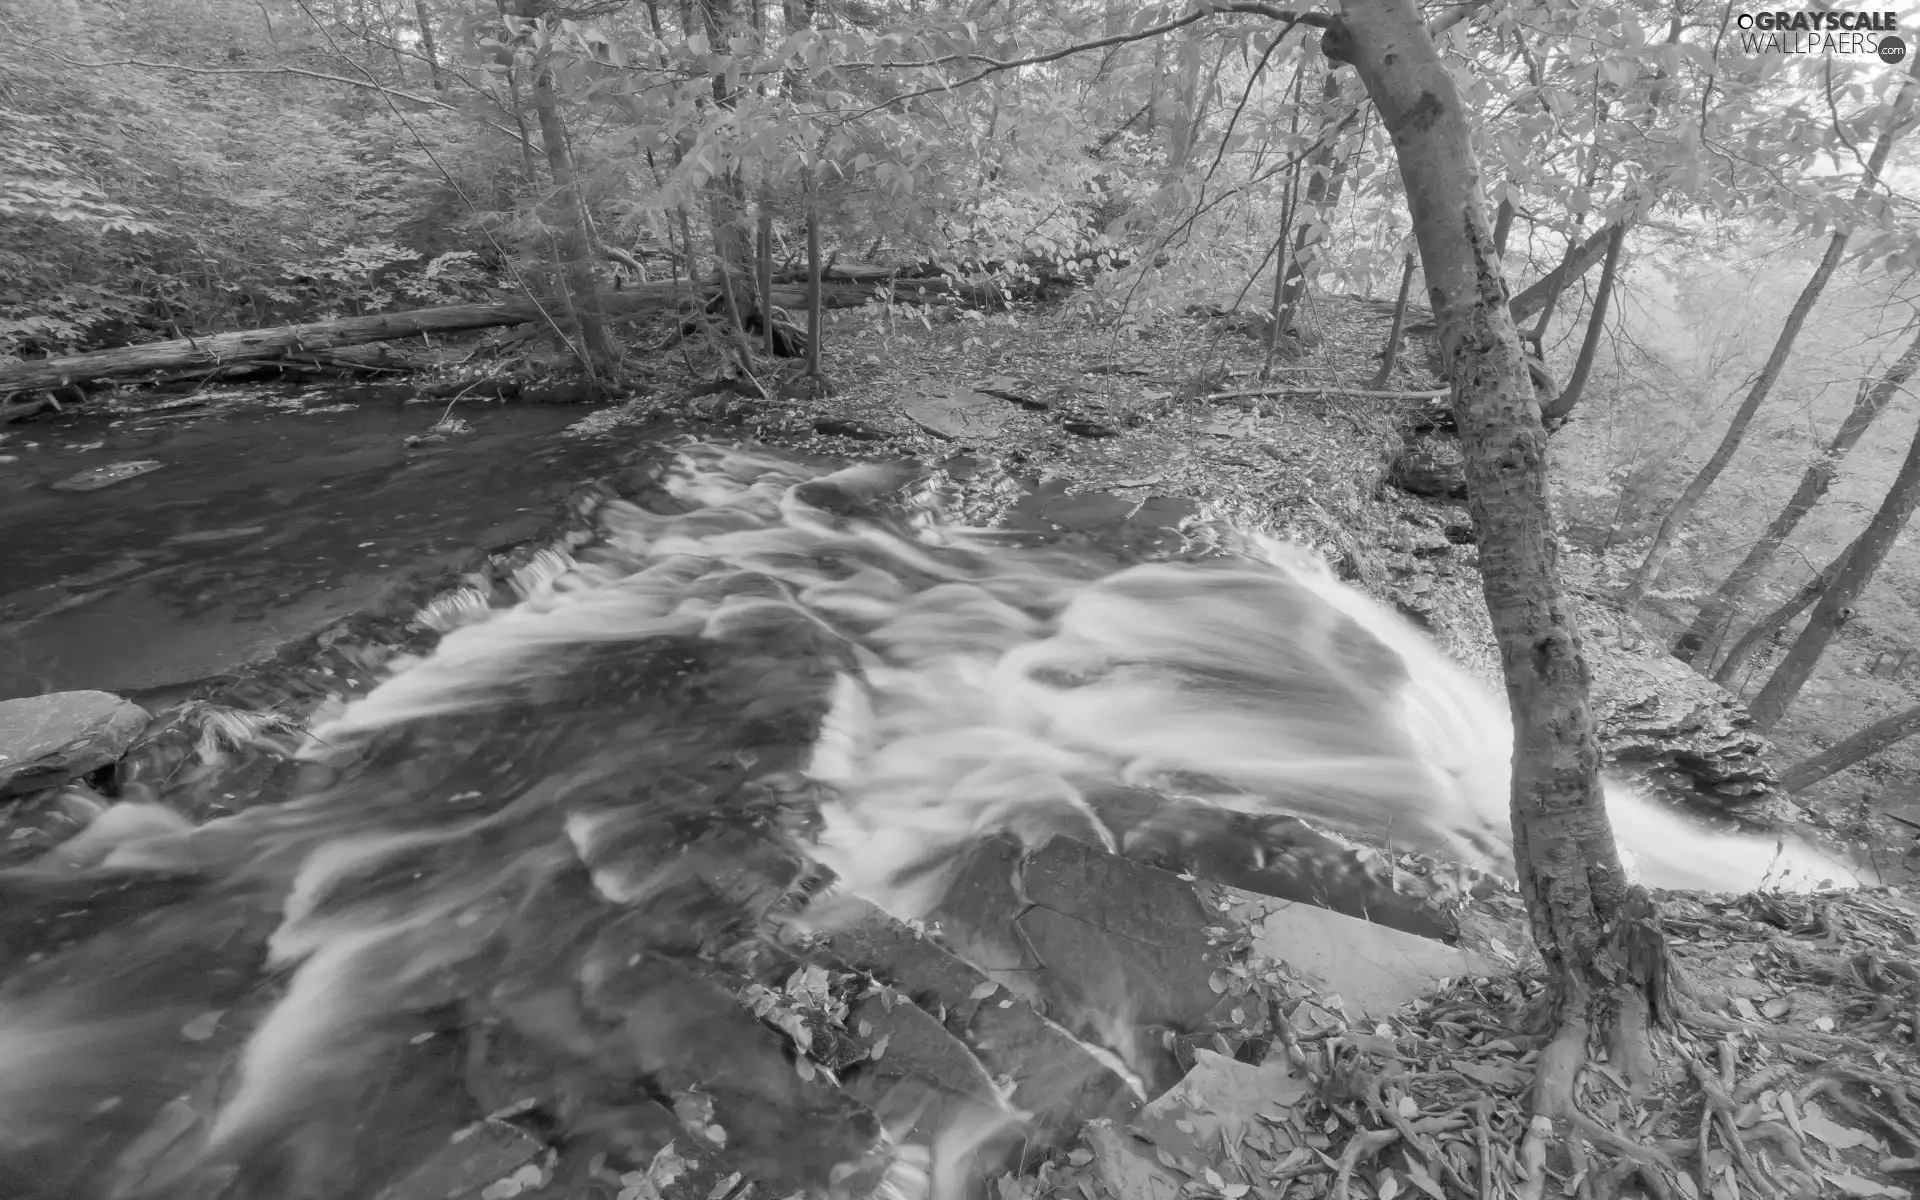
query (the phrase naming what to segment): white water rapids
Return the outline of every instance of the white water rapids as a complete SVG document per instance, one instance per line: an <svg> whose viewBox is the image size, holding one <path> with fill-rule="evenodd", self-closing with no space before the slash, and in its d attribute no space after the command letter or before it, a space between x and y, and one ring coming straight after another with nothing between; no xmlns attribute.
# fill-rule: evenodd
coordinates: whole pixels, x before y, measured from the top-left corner
<svg viewBox="0 0 1920 1200"><path fill-rule="evenodd" d="M667 716L627 719L618 700L575 714L558 701L569 678L655 643L741 648L734 693L713 700L741 729L792 722L779 697L802 693L811 722L776 783L821 797L817 818L787 828L850 891L910 918L939 900L942 865L975 840L998 832L1035 844L1058 831L1115 845L1088 794L1120 785L1249 813L1293 815L1352 839L1507 871L1509 723L1503 705L1406 623L1332 577L1313 553L1257 536L1214 531L1225 557L1123 567L947 524L924 505L911 521L879 519L872 506L909 479L898 469L864 464L828 473L767 452L693 445L661 480L677 512L611 501L597 511L598 540L521 572L518 604L492 609L477 592L435 606L439 645L313 728L306 757L339 765L405 731L525 709L547 727L578 723L564 763L523 778L474 759L424 779L396 764L192 830L148 806L120 805L39 868L48 878L190 871L214 890L177 912L265 912L265 969L285 975L285 991L246 1017L235 1078L204 1125L163 1153L111 1144L102 1196L185 1196L215 1163L239 1161L343 1104L344 1082L419 1034L410 1022L441 1005L473 1003L584 1060L606 1052L556 1028L538 988L496 982L577 946L586 1005L618 980L619 962L595 958L612 912L685 917L691 867L662 851L667 824L724 840L702 791L680 791L660 754L753 761L752 747L680 744ZM0 1157L57 1144L142 1064L141 1040L207 1001L185 982L128 992L134 969L81 964L0 995ZM1610 788L1608 805L1619 842L1646 884L1731 891L1852 877L1812 847L1710 832L1623 787ZM763 912L796 877L774 837L742 834L741 862L769 862L770 884L700 882L701 894ZM153 960L189 934L185 915L126 952ZM635 1051L637 1074L672 1074L673 1054L650 1044ZM324 1169L312 1152L275 1150L296 1160L270 1182ZM805 638L811 675L768 649ZM480 757L505 736L499 723L459 744ZM626 683L635 705L663 690L644 678Z"/></svg>

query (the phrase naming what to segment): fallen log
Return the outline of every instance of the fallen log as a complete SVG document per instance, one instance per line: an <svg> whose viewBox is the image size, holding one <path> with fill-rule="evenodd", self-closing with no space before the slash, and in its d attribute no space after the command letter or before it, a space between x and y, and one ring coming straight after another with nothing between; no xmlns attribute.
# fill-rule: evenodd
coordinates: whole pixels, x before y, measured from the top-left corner
<svg viewBox="0 0 1920 1200"><path fill-rule="evenodd" d="M545 320L539 306L526 298L486 303L446 306L157 342L61 357L0 364L0 395L60 387L103 378L223 366L237 362L305 356L318 351L415 336L424 333L452 333ZM682 284L644 283L603 294L602 307L608 317L628 317L652 311L664 311L695 299ZM830 307L860 306L875 290L872 284L850 282L823 288L823 304ZM775 303L792 309L805 306L804 289L788 288L774 290ZM0 406L13 420L17 406Z"/></svg>

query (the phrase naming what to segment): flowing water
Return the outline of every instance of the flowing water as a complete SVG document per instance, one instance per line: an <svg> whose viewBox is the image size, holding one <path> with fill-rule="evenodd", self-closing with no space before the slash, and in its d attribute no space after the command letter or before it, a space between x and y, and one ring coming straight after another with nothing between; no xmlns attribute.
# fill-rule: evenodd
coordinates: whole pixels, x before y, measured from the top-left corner
<svg viewBox="0 0 1920 1200"><path fill-rule="evenodd" d="M452 1094L533 1097L551 1132L620 1151L648 1144L638 1101L704 1095L740 1169L803 1187L877 1168L883 1135L871 1115L821 1078L803 1079L780 1058L781 1043L730 999L744 983L788 974L805 954L769 933L830 884L908 919L930 911L959 852L989 833L1035 844L1057 834L1124 848L1095 797L1121 787L1204 808L1300 817L1335 834L1506 873L1509 727L1502 705L1399 619L1335 580L1306 550L1201 522L1171 561L1149 562L949 523L939 493L902 467L824 467L765 452L692 444L639 502L602 502L593 542L533 560L515 580L519 600L503 608L479 590L447 596L421 617L445 632L434 650L313 724L298 796L192 828L157 805L125 801L34 867L0 876L0 1194L9 1197L367 1197L466 1115ZM1732 889L1847 876L1810 848L1710 833L1618 787L1608 799L1621 843L1648 884ZM712 1065L757 1055L776 1069L711 1076Z"/></svg>

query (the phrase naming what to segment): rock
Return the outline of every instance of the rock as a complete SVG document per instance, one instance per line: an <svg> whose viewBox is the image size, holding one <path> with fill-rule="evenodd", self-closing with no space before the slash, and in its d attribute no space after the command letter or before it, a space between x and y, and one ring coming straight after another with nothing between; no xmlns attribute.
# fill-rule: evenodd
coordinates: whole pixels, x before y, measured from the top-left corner
<svg viewBox="0 0 1920 1200"><path fill-rule="evenodd" d="M1029 1154L1043 1154L1064 1144L1083 1120L1103 1117L1130 1120L1139 1107L1128 1082L1074 1037L977 968L869 904L846 898L825 949L845 967L888 981L966 1048L990 1077L1011 1083L1010 1105L1033 1115L1033 1124L1024 1128ZM920 1070L938 1074L942 1090L957 1095L977 1094L976 1078L966 1068L937 1068L932 1050L924 1047L915 1054Z"/></svg>
<svg viewBox="0 0 1920 1200"><path fill-rule="evenodd" d="M953 388L902 401L901 411L926 431L943 438L969 440L991 438L997 434L1010 415L1002 403L992 396L971 389Z"/></svg>
<svg viewBox="0 0 1920 1200"><path fill-rule="evenodd" d="M1248 930L1265 952L1358 1009L1383 1015L1443 976L1492 972L1492 966L1444 943L1345 915L1168 873L1061 836L1030 853L1003 839L984 840L965 857L934 915L954 948L1072 1032L1128 1056L1129 1065L1144 1076L1150 1093L1173 1085L1184 1071L1161 1035L1204 1032L1220 1001L1211 978L1227 961L1222 947L1239 930Z"/></svg>
<svg viewBox="0 0 1920 1200"><path fill-rule="evenodd" d="M1195 1051L1195 1064L1177 1085L1147 1105L1130 1131L1146 1138L1155 1149L1171 1156L1179 1166L1196 1176L1219 1158L1214 1147L1243 1143L1247 1130L1257 1122L1271 1131L1275 1150L1289 1150L1304 1143L1297 1135L1295 1106L1312 1093L1307 1081L1294 1074L1284 1054L1274 1054L1258 1065L1249 1065L1208 1049Z"/></svg>
<svg viewBox="0 0 1920 1200"><path fill-rule="evenodd" d="M1093 1156L1092 1163L1105 1192L1116 1200L1176 1200L1183 1195L1187 1181L1157 1162L1147 1152L1147 1146L1115 1126L1111 1121L1089 1122L1084 1132L1084 1139Z"/></svg>
<svg viewBox="0 0 1920 1200"><path fill-rule="evenodd" d="M0 799L63 784L117 761L151 720L148 713L139 706L104 691L72 691L0 702Z"/></svg>
<svg viewBox="0 0 1920 1200"><path fill-rule="evenodd" d="M1349 1016L1383 1017L1436 985L1440 979L1500 974L1501 968L1471 951L1320 908L1259 898L1234 902L1235 918L1254 925L1254 948L1265 956L1285 963L1325 996L1339 995Z"/></svg>
<svg viewBox="0 0 1920 1200"><path fill-rule="evenodd" d="M541 1175L535 1163L547 1148L536 1138L514 1126L497 1121L485 1121L458 1131L446 1144L399 1181L382 1190L376 1200L471 1200L499 1181L515 1178L521 1169L531 1167L532 1175Z"/></svg>
<svg viewBox="0 0 1920 1200"><path fill-rule="evenodd" d="M1756 825L1770 825L1779 782L1770 761L1774 749L1752 726L1751 716L1730 692L1661 652L1646 657L1603 647L1589 656L1594 678L1594 705L1602 748L1609 766L1671 800L1691 807L1726 814Z"/></svg>
<svg viewBox="0 0 1920 1200"><path fill-rule="evenodd" d="M1403 875L1397 880L1391 862L1380 854L1363 854L1291 817L1257 817L1190 801L1168 800L1153 792L1113 787L1087 797L1103 821L1121 842L1125 858L1177 874L1189 875L1261 895L1317 905L1425 937L1453 941L1457 933L1452 915L1431 901L1425 889Z"/></svg>
<svg viewBox="0 0 1920 1200"><path fill-rule="evenodd" d="M1462 499L1468 494L1464 455L1456 439L1435 433L1409 435L1403 448L1390 465L1386 479L1391 485L1417 496L1436 499Z"/></svg>
<svg viewBox="0 0 1920 1200"><path fill-rule="evenodd" d="M98 490L160 469L165 464L156 460L136 461L110 464L84 470L50 485L53 490L75 492L86 492Z"/></svg>

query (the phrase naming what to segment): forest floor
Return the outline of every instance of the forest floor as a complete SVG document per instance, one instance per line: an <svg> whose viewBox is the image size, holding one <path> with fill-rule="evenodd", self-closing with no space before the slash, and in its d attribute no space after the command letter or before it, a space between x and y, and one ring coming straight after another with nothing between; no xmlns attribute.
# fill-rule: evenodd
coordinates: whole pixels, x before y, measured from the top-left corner
<svg viewBox="0 0 1920 1200"><path fill-rule="evenodd" d="M1364 395L1387 319L1367 304L1328 304L1315 317L1322 339L1308 351L1284 344L1265 385L1266 347L1228 319L1168 321L1138 336L1095 330L1067 310L924 322L867 310L829 326L832 396L794 401L701 391L702 363L665 355L637 366L649 392L625 404L579 413L556 436L617 451L670 432L754 438L808 454L919 459L938 471L962 520L987 524L1012 517L1091 537L1150 513L1150 530L1211 517L1321 547L1350 580L1427 628L1471 673L1497 686L1465 504L1436 487L1419 496L1387 482L1419 400ZM1614 1170L1611 1151L1568 1142L1536 1160L1526 1144L1528 1085L1544 1039L1524 1018L1541 991L1518 897L1496 886L1462 912L1462 942L1479 956L1430 994L1378 1013L1340 1002L1338 975L1308 978L1252 950L1212 983L1244 1031L1268 1007L1267 1036L1200 1038L1177 1047L1187 1079L1121 1124L1092 1123L1078 1142L991 1184L1001 1200L1080 1196L1085 1200L1282 1200L1296 1187L1342 1200L1388 1200L1407 1192L1488 1200L1553 1193L1602 1200L1633 1184ZM1920 1145L1920 906L1899 886L1805 896L1663 896L1673 955L1694 993L1683 1020L1654 1035L1665 1069L1651 1093L1633 1093L1601 1054L1582 1076L1579 1095L1587 1114L1664 1165L1660 1178L1688 1199L1820 1195L1909 1197ZM222 700L268 707L297 691L310 703L413 638L403 611L424 598L417 587L377 616L337 621L276 669L220 691ZM679 1196L687 1166L669 1147L646 1168L595 1168L565 1188L533 1149L500 1167L498 1180L462 1196ZM1636 663L1664 655L1597 601L1582 610L1590 639L1607 653ZM1412 350L1387 389L1418 394L1437 385ZM406 406L415 439L440 429L441 406ZM396 1200L425 1200L430 1184L421 1176L389 1193ZM1897 829L1877 831L1890 866ZM58 833L20 825L15 842ZM1815 824L1840 825L1845 814L1816 814ZM627 469L609 452L600 474ZM459 459L460 431L442 434Z"/></svg>

